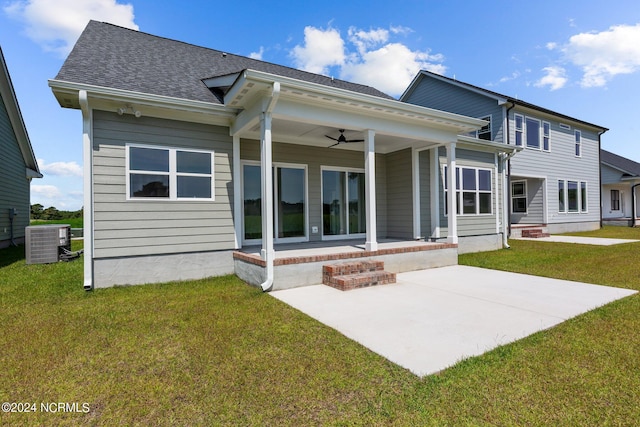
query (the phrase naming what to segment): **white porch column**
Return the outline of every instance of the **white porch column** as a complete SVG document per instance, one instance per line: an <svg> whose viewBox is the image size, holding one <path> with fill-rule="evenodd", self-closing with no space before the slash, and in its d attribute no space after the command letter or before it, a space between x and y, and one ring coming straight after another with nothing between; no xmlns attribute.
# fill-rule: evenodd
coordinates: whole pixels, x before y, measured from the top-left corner
<svg viewBox="0 0 640 427"><path fill-rule="evenodd" d="M375 176L376 176L375 167L375 130L367 130L365 133L364 149L365 157L365 181L366 203L366 238L365 249L368 251L375 251L378 247L377 238L376 199Z"/></svg>
<svg viewBox="0 0 640 427"><path fill-rule="evenodd" d="M449 243L456 244L458 243L457 227L457 213L456 198L457 194L456 181L456 142L452 142L447 145L447 174L448 190L447 194L448 218L448 235L447 240Z"/></svg>
<svg viewBox="0 0 640 427"><path fill-rule="evenodd" d="M92 290L94 286L94 271L93 267L94 247L94 229L93 168L93 158L92 154L93 146L92 110L89 105L88 94L84 89L79 92L79 103L82 111L83 131L83 161L84 165L83 176L83 198L84 208L83 212L84 234L84 247L83 264L84 281L83 286L85 290Z"/></svg>
<svg viewBox="0 0 640 427"><path fill-rule="evenodd" d="M429 150L431 165L430 171L431 173L430 179L431 193L431 237L436 238L440 238L440 179L440 172L439 149L440 148L436 147Z"/></svg>
<svg viewBox="0 0 640 427"><path fill-rule="evenodd" d="M266 261L268 258L272 260L274 256L273 239L273 193L272 154L272 138L271 134L272 118L271 113L262 113L260 118L261 136L261 142L260 146L261 152L261 183L262 181L261 196L262 240L261 258Z"/></svg>
<svg viewBox="0 0 640 427"><path fill-rule="evenodd" d="M233 188L234 200L233 211L235 240L234 244L236 249L242 248L242 231L243 227L242 206L242 199L241 176L242 174L240 156L240 139L239 135L235 134L233 136L233 162L232 166L233 174Z"/></svg>
<svg viewBox="0 0 640 427"><path fill-rule="evenodd" d="M416 149L412 147L412 168L413 202L413 231L414 239L419 239L422 237L421 224L421 213L420 180L420 163L419 158L420 152Z"/></svg>

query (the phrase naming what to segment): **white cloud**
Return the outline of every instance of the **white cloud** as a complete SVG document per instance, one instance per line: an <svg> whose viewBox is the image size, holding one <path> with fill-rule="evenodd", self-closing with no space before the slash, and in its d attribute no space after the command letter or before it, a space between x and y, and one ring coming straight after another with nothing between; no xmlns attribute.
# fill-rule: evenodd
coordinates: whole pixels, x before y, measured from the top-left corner
<svg viewBox="0 0 640 427"><path fill-rule="evenodd" d="M129 4L120 4L115 0L21 0L15 0L3 8L10 17L24 22L27 36L37 43L45 50L56 52L64 56L68 54L82 31L90 19L94 19L137 30L138 26L134 22L133 6Z"/></svg>
<svg viewBox="0 0 640 427"><path fill-rule="evenodd" d="M640 23L632 26L628 25L611 26L608 30L597 33L582 33L572 36L562 50L566 58L573 64L581 68L583 73L581 83L582 87L593 87L604 86L615 76L621 74L628 74L640 71Z"/></svg>
<svg viewBox="0 0 640 427"><path fill-rule="evenodd" d="M258 52L251 52L249 55L250 58L258 60L262 60L264 52L264 48L265 47L261 46Z"/></svg>
<svg viewBox="0 0 640 427"><path fill-rule="evenodd" d="M405 45L391 40L393 35L406 35L413 31L409 28L397 26L389 29L379 28L364 30L353 27L349 28L346 41L337 30L332 28L325 30L312 27L305 27L305 42L303 46L297 45L291 52L296 67L315 73L328 74L331 67L337 67L336 72L342 79L372 86L392 95L400 95L422 68L442 75L447 68L440 63L445 59L441 54L432 54L427 51L413 51Z"/></svg>
<svg viewBox="0 0 640 427"><path fill-rule="evenodd" d="M68 176L83 177L83 172L82 167L75 162L55 162L48 164L42 159L37 159L39 168L44 174L58 176Z"/></svg>
<svg viewBox="0 0 640 427"><path fill-rule="evenodd" d="M30 186L32 195L35 195L38 200L51 200L56 199L62 197L62 193L56 186L52 185L39 185L33 184Z"/></svg>
<svg viewBox="0 0 640 427"><path fill-rule="evenodd" d="M561 88L565 86L568 80L566 76L566 72L564 68L557 66L544 67L542 71L546 73L546 75L534 83L534 86L539 87L543 87L547 86L553 91Z"/></svg>
<svg viewBox="0 0 640 427"><path fill-rule="evenodd" d="M343 64L345 60L345 49L344 42L338 30L331 28L325 30L309 26L304 28L305 41L303 46L297 45L292 50L291 55L297 68L314 73L321 74L327 74L329 67Z"/></svg>

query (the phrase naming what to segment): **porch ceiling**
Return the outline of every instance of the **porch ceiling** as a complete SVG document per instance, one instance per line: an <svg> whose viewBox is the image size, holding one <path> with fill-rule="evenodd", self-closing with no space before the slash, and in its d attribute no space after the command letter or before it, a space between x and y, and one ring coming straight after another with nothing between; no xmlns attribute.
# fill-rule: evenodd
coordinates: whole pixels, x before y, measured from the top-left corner
<svg viewBox="0 0 640 427"><path fill-rule="evenodd" d="M274 117L272 127L272 137L274 142L278 142L327 148L337 142L329 139L326 135L336 138L340 135L337 127L276 118ZM432 142L411 138L404 138L376 132L375 138L375 151L384 154L411 147L424 148L436 146L439 142ZM330 149L343 150L364 151L364 142L338 144ZM243 138L260 140L260 124L258 123L242 133ZM364 139L364 129L350 129L346 126L344 134L347 140L356 139Z"/></svg>

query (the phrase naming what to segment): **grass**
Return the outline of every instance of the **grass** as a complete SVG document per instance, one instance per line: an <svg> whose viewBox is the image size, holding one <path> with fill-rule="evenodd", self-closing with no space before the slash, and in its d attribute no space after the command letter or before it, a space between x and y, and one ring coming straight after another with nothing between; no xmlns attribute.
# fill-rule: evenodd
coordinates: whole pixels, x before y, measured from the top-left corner
<svg viewBox="0 0 640 427"><path fill-rule="evenodd" d="M69 224L73 228L83 228L83 218L68 218L70 219L52 220L31 220L29 225L36 225L57 224Z"/></svg>
<svg viewBox="0 0 640 427"><path fill-rule="evenodd" d="M87 293L82 290L82 262L25 266L23 248L0 250L0 402L88 402L90 413L0 413L0 425L400 425L630 425L640 418L640 298L636 294L519 341L464 361L441 373L421 379L232 276L190 282L106 289ZM639 243L602 247L521 241L513 241L511 250L460 256L460 263L640 289ZM640 230L625 229L624 237L640 239ZM608 229L594 234L618 233Z"/></svg>

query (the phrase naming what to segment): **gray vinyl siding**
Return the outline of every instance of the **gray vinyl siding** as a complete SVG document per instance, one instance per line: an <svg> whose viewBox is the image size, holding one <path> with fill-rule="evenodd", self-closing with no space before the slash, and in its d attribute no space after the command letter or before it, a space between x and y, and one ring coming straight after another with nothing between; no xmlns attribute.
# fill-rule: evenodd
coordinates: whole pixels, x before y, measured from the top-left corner
<svg viewBox="0 0 640 427"><path fill-rule="evenodd" d="M619 170L606 165L601 165L601 182L604 186L604 184L613 184L620 183L623 173Z"/></svg>
<svg viewBox="0 0 640 427"><path fill-rule="evenodd" d="M595 131L577 126L572 123L563 122L571 125L571 129L567 130L560 128L558 120L535 112L521 111L514 109L509 113L511 141L515 140L514 114L519 114L550 123L550 150L547 152L535 149L525 147L522 151L511 159L511 176L537 178L546 182L547 202L547 223L552 224L557 223L599 221L600 217L600 185L599 140L598 135ZM588 213L558 213L558 180L587 181ZM582 137L581 157L575 157L575 138L574 133L576 129L581 131Z"/></svg>
<svg viewBox="0 0 640 427"><path fill-rule="evenodd" d="M407 239L413 239L413 197L412 174L412 153L411 148L387 154L387 178L388 184L387 203L387 212L388 216L387 233L388 237Z"/></svg>
<svg viewBox="0 0 640 427"><path fill-rule="evenodd" d="M307 166L308 181L309 237L309 241L318 241L322 239L322 204L321 171L323 167L327 168L336 167L341 168L364 169L364 153L359 151L325 148L273 142L272 157L273 162L298 164ZM384 155L376 154L376 195L377 233L379 238L387 236L387 197L386 160ZM260 161L260 150L259 141L242 139L240 154L242 160ZM311 227L318 226L319 233L311 234Z"/></svg>
<svg viewBox="0 0 640 427"><path fill-rule="evenodd" d="M4 101L0 96L0 222L0 247L3 241L9 241L11 234L10 230L9 209L16 208L19 214L14 219L14 239L23 238L25 234L25 227L29 225L30 207L30 184L26 176L26 166L15 134L7 113Z"/></svg>
<svg viewBox="0 0 640 427"><path fill-rule="evenodd" d="M503 129L504 125L503 114L503 109L495 99L460 88L452 84L433 78L426 76L422 76L420 82L414 89L403 101L409 103L439 110L445 111L477 118L481 118L488 115L492 116L492 140L499 142L503 142Z"/></svg>
<svg viewBox="0 0 640 427"><path fill-rule="evenodd" d="M419 152L419 174L420 196L420 220L421 236L426 237L430 237L432 232L431 209L431 154L432 150L426 150Z"/></svg>
<svg viewBox="0 0 640 427"><path fill-rule="evenodd" d="M539 179L530 179L514 177L512 176L511 181L525 181L527 189L527 213L511 213L511 224L542 224L544 221L544 181Z"/></svg>
<svg viewBox="0 0 640 427"><path fill-rule="evenodd" d="M495 160L495 155L491 153L480 152L463 149L458 149L456 152L456 167L469 167L487 169L491 170L492 174L492 214L474 215L458 215L457 219L458 233L459 237L491 234L496 234L496 217L499 212L496 212L496 205L498 186L497 170ZM441 230L445 231L441 236L446 236L448 218L444 215L444 208L446 203L444 189L442 182L442 169L447 163L446 151L442 147L439 152L440 158L440 208L440 220Z"/></svg>
<svg viewBox="0 0 640 427"><path fill-rule="evenodd" d="M234 248L232 165L232 142L228 128L144 117L122 116L112 113L94 111L93 132L94 204L95 258L224 250ZM126 200L126 180L125 147L127 143L143 144L191 149L211 150L215 152L214 170L215 190L215 201Z"/></svg>

